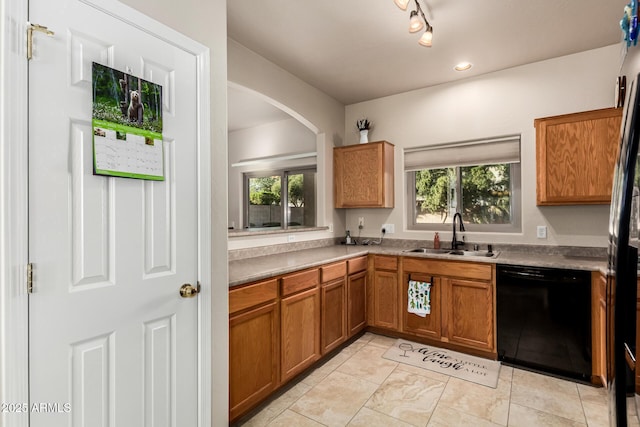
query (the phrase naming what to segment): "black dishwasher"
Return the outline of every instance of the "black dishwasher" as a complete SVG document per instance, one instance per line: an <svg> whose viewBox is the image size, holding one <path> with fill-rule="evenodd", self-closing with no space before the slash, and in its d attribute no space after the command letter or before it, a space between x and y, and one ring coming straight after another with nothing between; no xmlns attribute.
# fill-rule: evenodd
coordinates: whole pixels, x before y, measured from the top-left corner
<svg viewBox="0 0 640 427"><path fill-rule="evenodd" d="M497 336L498 358L505 363L582 381L590 381L592 369L591 358L591 276L589 271L572 270L499 264L496 271L497 305Z"/></svg>

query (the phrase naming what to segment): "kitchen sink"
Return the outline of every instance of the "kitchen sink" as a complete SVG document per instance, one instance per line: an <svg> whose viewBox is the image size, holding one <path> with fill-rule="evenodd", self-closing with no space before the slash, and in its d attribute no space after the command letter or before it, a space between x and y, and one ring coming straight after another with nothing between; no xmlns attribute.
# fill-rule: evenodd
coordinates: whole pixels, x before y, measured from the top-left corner
<svg viewBox="0 0 640 427"><path fill-rule="evenodd" d="M413 248L404 252L412 253L435 254L452 255L470 257L483 257L494 258L498 256L499 252L495 251L493 252L489 252L485 250L471 251L473 250L456 250L444 249L422 248Z"/></svg>
<svg viewBox="0 0 640 427"><path fill-rule="evenodd" d="M494 258L498 256L499 252L489 252L485 250L474 251L470 250L453 250L448 252L448 254L453 255L465 256L480 257L489 257Z"/></svg>
<svg viewBox="0 0 640 427"><path fill-rule="evenodd" d="M417 248L405 251L406 252L414 253L435 254L447 254L451 251L448 249L443 249L423 248Z"/></svg>

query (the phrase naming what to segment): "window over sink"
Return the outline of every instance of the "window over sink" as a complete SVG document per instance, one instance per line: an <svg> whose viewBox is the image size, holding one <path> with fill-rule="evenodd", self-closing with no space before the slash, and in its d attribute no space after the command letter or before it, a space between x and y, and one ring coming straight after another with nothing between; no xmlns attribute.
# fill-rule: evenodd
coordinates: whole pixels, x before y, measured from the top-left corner
<svg viewBox="0 0 640 427"><path fill-rule="evenodd" d="M450 228L455 213L460 212L468 231L507 232L516 232L521 230L520 185L520 135L509 136L405 149L404 156L407 187L407 222L409 229L420 230L446 230Z"/></svg>

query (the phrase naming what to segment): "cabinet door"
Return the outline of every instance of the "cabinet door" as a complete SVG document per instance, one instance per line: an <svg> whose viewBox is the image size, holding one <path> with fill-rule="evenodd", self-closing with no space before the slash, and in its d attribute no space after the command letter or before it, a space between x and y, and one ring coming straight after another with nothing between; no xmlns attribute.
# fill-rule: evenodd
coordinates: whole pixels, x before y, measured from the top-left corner
<svg viewBox="0 0 640 427"><path fill-rule="evenodd" d="M495 347L494 322L494 297L493 286L491 282L443 278L443 306L447 307L446 321L443 325L443 334L450 342L484 350L493 351Z"/></svg>
<svg viewBox="0 0 640 427"><path fill-rule="evenodd" d="M537 205L582 204L610 204L614 165L617 155L622 109L609 108L598 110L545 118L535 120L536 134L537 169Z"/></svg>
<svg viewBox="0 0 640 427"><path fill-rule="evenodd" d="M440 277L422 273L406 273L402 285L402 313L403 323L402 328L403 332L431 338L436 339L440 339L441 335L441 310L442 306L441 299L442 287ZM423 317L408 312L408 287L409 275L412 280L431 282L430 305L430 314Z"/></svg>
<svg viewBox="0 0 640 427"><path fill-rule="evenodd" d="M373 286L374 298L374 313L373 317L375 326L395 330L399 330L398 309L398 276L397 272L386 271L382 270L374 270L374 282Z"/></svg>
<svg viewBox="0 0 640 427"><path fill-rule="evenodd" d="M281 378L284 383L320 358L320 296L318 287L281 299Z"/></svg>
<svg viewBox="0 0 640 427"><path fill-rule="evenodd" d="M329 352L345 341L347 336L346 319L346 282L343 276L343 278L322 285L321 290L321 317L322 323L321 327L322 345L322 354Z"/></svg>
<svg viewBox="0 0 640 427"><path fill-rule="evenodd" d="M234 420L271 393L278 386L279 346L279 328L278 303L275 301L269 304L235 316L231 317L229 321L229 401L230 419Z"/></svg>
<svg viewBox="0 0 640 427"><path fill-rule="evenodd" d="M377 207L394 208L394 146L385 141L334 148L334 199L336 208L350 208Z"/></svg>
<svg viewBox="0 0 640 427"><path fill-rule="evenodd" d="M347 289L348 308L347 313L348 323L347 321L348 331L348 336L350 337L361 331L366 325L367 320L366 305L367 298L366 291L366 271L362 271L362 272L354 274L348 276Z"/></svg>

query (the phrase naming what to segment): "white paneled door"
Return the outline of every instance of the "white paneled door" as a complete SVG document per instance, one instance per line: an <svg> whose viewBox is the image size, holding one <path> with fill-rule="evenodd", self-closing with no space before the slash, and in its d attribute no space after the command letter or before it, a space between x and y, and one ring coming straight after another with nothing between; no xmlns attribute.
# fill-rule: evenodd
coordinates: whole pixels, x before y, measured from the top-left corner
<svg viewBox="0 0 640 427"><path fill-rule="evenodd" d="M29 303L30 414L32 427L77 426L93 427L196 426L198 414L198 297L182 298L178 291L183 284L197 285L198 259L197 116L196 57L169 40L159 38L137 23L136 13L126 16L100 9L86 0L30 0L30 22L46 26L56 33L52 38L37 32L34 37L34 56L29 65L29 257L34 266L34 287ZM164 182L93 175L92 142L92 60L163 86ZM131 10L120 5L115 10Z"/></svg>

